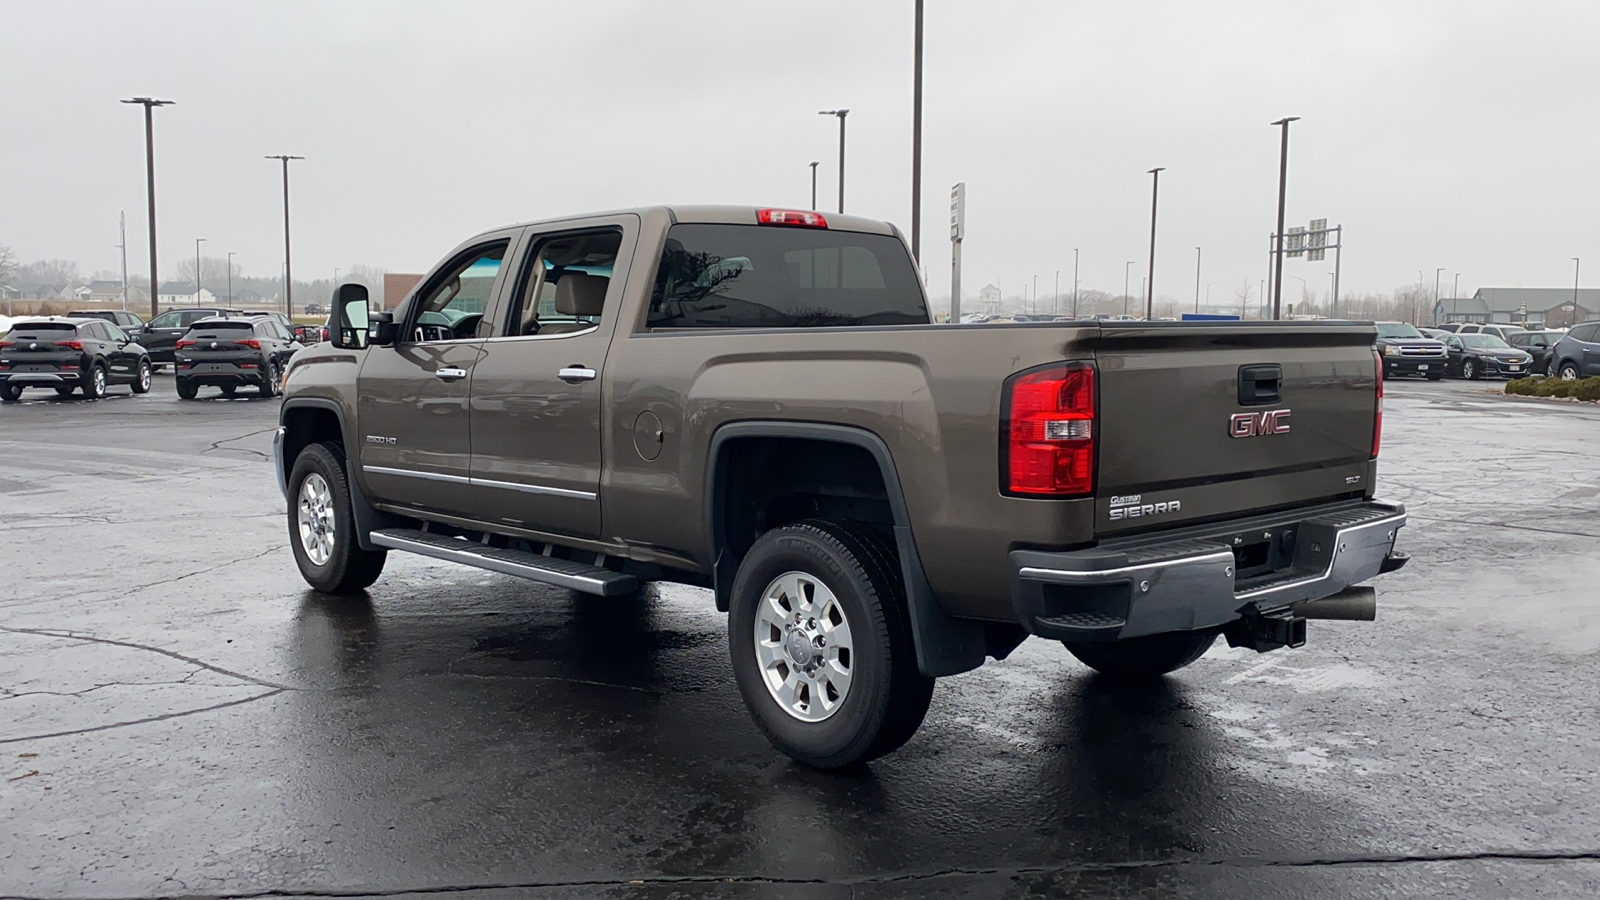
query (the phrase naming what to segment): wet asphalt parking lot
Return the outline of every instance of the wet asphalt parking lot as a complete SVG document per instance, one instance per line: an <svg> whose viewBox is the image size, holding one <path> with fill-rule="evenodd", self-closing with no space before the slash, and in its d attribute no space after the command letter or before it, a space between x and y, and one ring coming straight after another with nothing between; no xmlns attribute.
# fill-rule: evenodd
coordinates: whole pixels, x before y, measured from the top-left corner
<svg viewBox="0 0 1600 900"><path fill-rule="evenodd" d="M334 600L308 592L294 567L268 458L277 400L178 402L167 374L150 394L86 402L33 393L0 413L0 896L101 897L428 894L566 897L1596 897L1600 887L1600 407L1489 396L1496 384L1390 382L1380 494L1410 506L1409 568L1381 580L1378 623L1312 622L1306 648L1263 655L1222 647L1158 685L1134 689L1104 682L1054 644L1031 640L1006 661L940 683L926 725L904 750L851 775L810 772L772 751L747 718L730 675L722 622L705 591L665 586L634 601L605 600L395 553L367 599Z"/></svg>

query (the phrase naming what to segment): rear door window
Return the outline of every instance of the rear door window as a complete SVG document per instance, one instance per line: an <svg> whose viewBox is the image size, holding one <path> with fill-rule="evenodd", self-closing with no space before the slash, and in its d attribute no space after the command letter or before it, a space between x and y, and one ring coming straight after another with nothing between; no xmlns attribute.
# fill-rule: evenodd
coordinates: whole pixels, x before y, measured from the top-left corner
<svg viewBox="0 0 1600 900"><path fill-rule="evenodd" d="M905 245L894 236L818 229L754 225L682 224L671 227L655 281L647 323L649 328L770 328L926 324L930 319L921 286Z"/></svg>
<svg viewBox="0 0 1600 900"><path fill-rule="evenodd" d="M1600 329L1600 325L1589 325L1579 325L1571 329L1569 333L1572 339L1581 342L1595 342L1596 331Z"/></svg>

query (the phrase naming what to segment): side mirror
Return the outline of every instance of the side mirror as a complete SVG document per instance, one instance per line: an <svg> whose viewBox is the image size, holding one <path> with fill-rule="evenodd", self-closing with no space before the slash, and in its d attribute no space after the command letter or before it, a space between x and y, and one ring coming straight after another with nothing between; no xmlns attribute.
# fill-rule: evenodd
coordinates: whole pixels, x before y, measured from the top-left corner
<svg viewBox="0 0 1600 900"><path fill-rule="evenodd" d="M347 282L338 286L333 297L335 323L333 345L343 349L364 349L368 344L369 317L368 312L368 290L364 284Z"/></svg>
<svg viewBox="0 0 1600 900"><path fill-rule="evenodd" d="M388 346L396 343L399 333L399 326L393 320L393 314L389 312L379 312L372 315L368 336L368 345L381 346Z"/></svg>

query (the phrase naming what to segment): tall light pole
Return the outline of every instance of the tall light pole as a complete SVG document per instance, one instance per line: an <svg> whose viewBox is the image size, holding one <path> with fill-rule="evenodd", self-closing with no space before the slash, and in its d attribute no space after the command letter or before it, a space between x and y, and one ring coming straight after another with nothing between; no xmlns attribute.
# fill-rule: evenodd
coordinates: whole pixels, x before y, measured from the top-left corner
<svg viewBox="0 0 1600 900"><path fill-rule="evenodd" d="M1129 290L1129 280L1131 268L1135 261L1127 261L1125 265L1124 307L1124 316L1128 316L1130 299Z"/></svg>
<svg viewBox="0 0 1600 900"><path fill-rule="evenodd" d="M1206 289L1205 293L1206 297L1206 303L1209 309L1209 292L1211 287L1220 282L1221 281L1214 281L1206 285Z"/></svg>
<svg viewBox="0 0 1600 900"><path fill-rule="evenodd" d="M838 117L839 127L839 162L838 185L839 194L838 205L838 213L844 213L845 186L845 119L849 112L849 109L821 110L818 115L830 115Z"/></svg>
<svg viewBox="0 0 1600 900"><path fill-rule="evenodd" d="M1073 316L1075 319L1078 315L1079 303L1079 249L1074 247L1073 294Z"/></svg>
<svg viewBox="0 0 1600 900"><path fill-rule="evenodd" d="M1287 164L1289 124L1300 117L1286 117L1272 123L1282 128L1280 163L1280 179L1277 216L1275 269L1273 277L1273 289L1272 312L1274 320L1280 318L1281 302L1281 288L1284 253L1284 225L1286 205Z"/></svg>
<svg viewBox="0 0 1600 900"><path fill-rule="evenodd" d="M813 161L808 164L811 170L811 204L810 208L815 211L817 207L817 168L820 161Z"/></svg>
<svg viewBox="0 0 1600 900"><path fill-rule="evenodd" d="M1337 299L1335 293L1337 281L1336 280L1336 273L1332 272L1326 272L1330 279L1330 298L1329 317L1332 318L1336 317L1336 305Z"/></svg>
<svg viewBox="0 0 1600 900"><path fill-rule="evenodd" d="M285 247L284 276L284 296L285 314L292 317L292 274L290 262L291 256L289 201L289 184L288 165L290 160L301 160L305 157L284 154L264 156L264 158L281 160L282 172L284 204Z"/></svg>
<svg viewBox="0 0 1600 900"><path fill-rule="evenodd" d="M1201 273L1201 247L1196 246L1196 268L1195 313L1199 314Z"/></svg>
<svg viewBox="0 0 1600 900"><path fill-rule="evenodd" d="M1434 306L1436 307L1440 305L1440 281L1444 267L1440 267L1436 269L1436 277L1434 299Z"/></svg>
<svg viewBox="0 0 1600 900"><path fill-rule="evenodd" d="M155 186L153 158L153 108L168 105L174 105L173 101L160 100L146 97L141 97L120 101L129 104L138 104L144 107L147 164L147 200L149 232L150 283L151 317L158 315L159 295L158 291Z"/></svg>
<svg viewBox="0 0 1600 900"><path fill-rule="evenodd" d="M1578 302L1579 290L1578 286L1579 282L1579 276L1580 258L1574 256L1573 260L1575 265L1574 272L1573 307L1574 307L1572 321L1575 325L1578 306Z"/></svg>
<svg viewBox="0 0 1600 900"><path fill-rule="evenodd" d="M119 231L120 241L118 247L121 258L121 279L122 305L123 311L127 311L128 305L127 267L126 248L125 212L119 212Z"/></svg>
<svg viewBox="0 0 1600 900"><path fill-rule="evenodd" d="M231 308L233 301L233 294L231 285L232 263L232 257L237 252L231 251L227 253L227 267L228 289L228 304Z"/></svg>
<svg viewBox="0 0 1600 900"><path fill-rule="evenodd" d="M1060 295L1059 290L1060 270L1056 270L1055 275L1055 285L1053 294L1052 315L1059 315L1059 307Z"/></svg>
<svg viewBox="0 0 1600 900"><path fill-rule="evenodd" d="M1148 273L1146 284L1146 321L1153 319L1153 276L1156 240L1156 219L1159 179L1159 172L1164 170L1164 167L1157 167L1148 171L1153 176L1152 189L1152 203L1151 228Z"/></svg>
<svg viewBox="0 0 1600 900"><path fill-rule="evenodd" d="M201 251L200 244L208 239L202 238L196 238L196 255L195 278L196 289L194 293L195 303L198 306L200 302L201 278Z"/></svg>
<svg viewBox="0 0 1600 900"><path fill-rule="evenodd" d="M920 260L920 233L922 130L922 96L924 0L915 0L914 29L913 152L912 168L911 249L914 260Z"/></svg>
<svg viewBox="0 0 1600 900"><path fill-rule="evenodd" d="M1456 312L1459 296L1459 279L1460 273L1456 272L1454 278L1454 284L1452 294L1452 315Z"/></svg>

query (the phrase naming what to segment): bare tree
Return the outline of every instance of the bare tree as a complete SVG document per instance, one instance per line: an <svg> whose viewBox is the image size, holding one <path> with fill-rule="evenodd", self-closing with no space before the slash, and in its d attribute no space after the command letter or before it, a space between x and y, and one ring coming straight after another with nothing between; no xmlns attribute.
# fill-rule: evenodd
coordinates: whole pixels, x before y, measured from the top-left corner
<svg viewBox="0 0 1600 900"><path fill-rule="evenodd" d="M212 289L214 293L221 293L229 276L229 264L226 258L200 257L200 285ZM174 279L183 282L195 282L195 273L196 259L188 258L179 261L175 266ZM233 275L236 282L242 277L242 268L237 264L233 264Z"/></svg>
<svg viewBox="0 0 1600 900"><path fill-rule="evenodd" d="M29 263L18 267L16 277L17 282L30 282L50 284L71 284L79 279L78 264L74 261L54 259Z"/></svg>
<svg viewBox="0 0 1600 900"><path fill-rule="evenodd" d="M1251 301L1256 293L1256 283L1248 279L1244 279L1234 293L1235 299L1240 303L1240 319L1249 318L1248 313L1252 305Z"/></svg>
<svg viewBox="0 0 1600 900"><path fill-rule="evenodd" d="M382 268L368 266L361 264L353 264L346 271L345 280L361 283L368 288L370 300L381 307L385 300L383 293L384 276L390 271Z"/></svg>
<svg viewBox="0 0 1600 900"><path fill-rule="evenodd" d="M16 257L11 247L7 245L0 245L0 284L10 284L14 279L17 272Z"/></svg>

